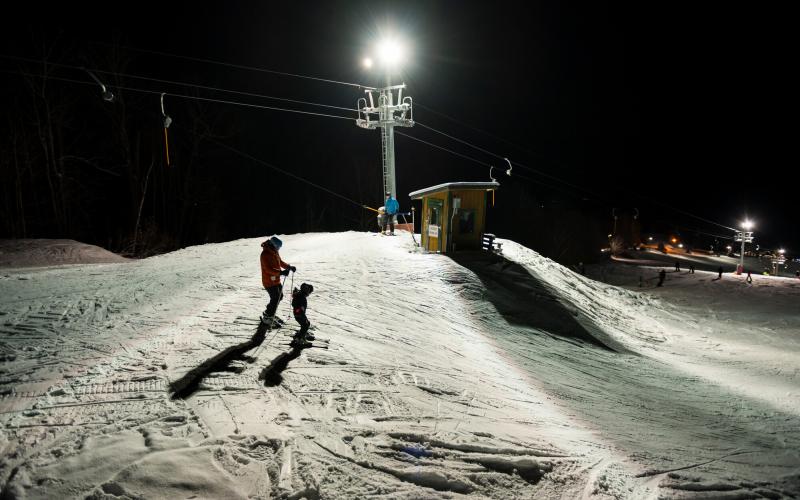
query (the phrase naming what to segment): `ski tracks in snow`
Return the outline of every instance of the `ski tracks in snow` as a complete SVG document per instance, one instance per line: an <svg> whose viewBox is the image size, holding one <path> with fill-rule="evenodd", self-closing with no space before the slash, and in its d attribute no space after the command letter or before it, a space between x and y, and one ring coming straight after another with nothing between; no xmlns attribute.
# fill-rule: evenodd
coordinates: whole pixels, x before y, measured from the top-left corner
<svg viewBox="0 0 800 500"><path fill-rule="evenodd" d="M351 233L284 236L283 259L299 268L294 281L314 284L307 315L329 347L293 352L286 344L295 329L286 298L277 311L288 325L265 333L257 321L267 299L259 284L258 239L195 247L135 263L24 272L0 281L3 371L0 445L6 458L0 465L4 494L34 498L113 495L117 497L322 498L457 498L463 496L498 498L747 498L791 491L791 483L726 478L724 472L739 460L780 461L767 451L775 435L755 430L763 421L778 425L779 435L795 423L778 415L758 420L753 412L722 411L717 418L739 419L708 429L682 429L676 446L666 447L665 436L679 428L681 414L696 412L705 393L671 409L668 398L682 399L698 387L691 377L675 377L677 388L647 382L624 384L659 367L658 363L589 346L580 341L508 321L486 297L482 283L473 273L444 256L415 254L404 239ZM633 321L613 310L598 308L592 298L646 300L624 291L605 291L548 264L550 273L575 292L576 301L558 297L564 310L587 325L611 325L632 337L615 339L625 348L666 343L655 323ZM727 445L731 428L762 449L762 454L735 455ZM176 398L175 383L190 380L192 388ZM692 440L715 444L704 454L691 447ZM260 376L274 368L279 375L276 385ZM701 412L699 423L711 423L714 412ZM534 300L550 300L552 289L535 294Z"/></svg>

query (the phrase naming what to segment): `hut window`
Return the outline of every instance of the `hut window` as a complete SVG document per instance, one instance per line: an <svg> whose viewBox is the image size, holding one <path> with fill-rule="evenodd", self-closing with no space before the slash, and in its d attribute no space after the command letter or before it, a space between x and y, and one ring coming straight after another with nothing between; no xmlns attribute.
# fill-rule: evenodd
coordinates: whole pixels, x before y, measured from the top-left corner
<svg viewBox="0 0 800 500"><path fill-rule="evenodd" d="M470 234L474 232L475 226L475 210L467 210L461 209L459 215L459 232L462 234Z"/></svg>
<svg viewBox="0 0 800 500"><path fill-rule="evenodd" d="M435 206L432 206L430 210L430 219L429 224L434 225L438 225L440 224L439 215L440 211L439 207Z"/></svg>

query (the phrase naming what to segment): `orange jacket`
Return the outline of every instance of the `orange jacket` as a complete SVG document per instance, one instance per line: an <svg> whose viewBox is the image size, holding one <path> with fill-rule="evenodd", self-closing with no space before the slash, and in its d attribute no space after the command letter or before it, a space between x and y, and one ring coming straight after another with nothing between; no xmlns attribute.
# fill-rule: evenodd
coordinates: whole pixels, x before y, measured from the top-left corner
<svg viewBox="0 0 800 500"><path fill-rule="evenodd" d="M261 245L263 249L260 258L262 279L262 283L265 288L280 285L280 276L281 268L286 269L290 265L281 260L280 256L277 250L265 242Z"/></svg>

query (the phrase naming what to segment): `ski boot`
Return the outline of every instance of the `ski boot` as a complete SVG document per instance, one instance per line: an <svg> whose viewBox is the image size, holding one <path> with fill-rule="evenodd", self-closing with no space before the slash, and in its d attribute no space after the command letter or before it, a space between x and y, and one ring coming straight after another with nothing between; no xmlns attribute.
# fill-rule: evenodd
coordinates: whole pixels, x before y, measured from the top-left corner
<svg viewBox="0 0 800 500"><path fill-rule="evenodd" d="M283 321L278 318L274 316L268 316L262 315L261 320L262 324L266 326L271 329L272 328L278 328L283 325Z"/></svg>

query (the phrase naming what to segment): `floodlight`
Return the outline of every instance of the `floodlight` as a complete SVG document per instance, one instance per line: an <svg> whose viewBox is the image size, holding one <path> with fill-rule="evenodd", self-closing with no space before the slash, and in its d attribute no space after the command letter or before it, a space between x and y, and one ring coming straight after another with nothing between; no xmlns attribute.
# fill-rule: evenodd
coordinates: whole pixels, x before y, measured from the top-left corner
<svg viewBox="0 0 800 500"><path fill-rule="evenodd" d="M404 62L406 54L405 46L396 39L390 39L381 40L377 45L376 50L377 55L385 66L397 66Z"/></svg>

